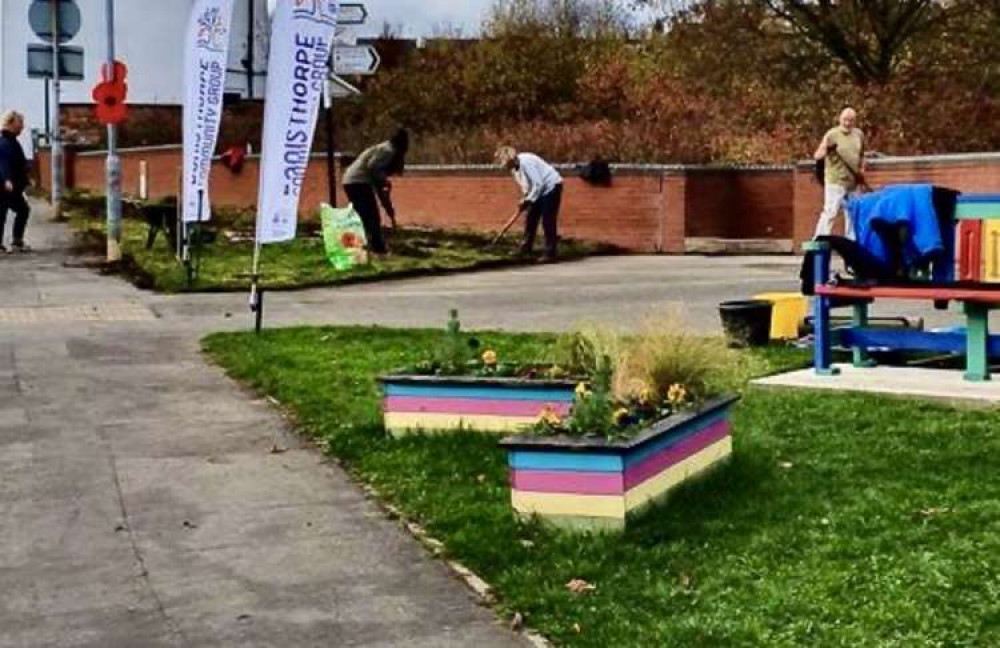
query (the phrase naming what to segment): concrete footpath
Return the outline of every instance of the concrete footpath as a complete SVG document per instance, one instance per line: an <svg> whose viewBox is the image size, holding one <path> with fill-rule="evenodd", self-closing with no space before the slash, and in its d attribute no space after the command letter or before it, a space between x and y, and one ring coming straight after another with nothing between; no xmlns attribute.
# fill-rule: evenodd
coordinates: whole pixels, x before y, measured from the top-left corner
<svg viewBox="0 0 1000 648"><path fill-rule="evenodd" d="M156 310L163 302L114 278L100 278L90 270L64 268L66 231L36 215L28 236L37 254L0 257L0 647L310 646L521 646L527 643L503 627L447 569L362 495L341 470L326 463L318 451L303 447L271 407L245 393L200 357L198 340L204 332L230 320L222 313L191 319L179 303L168 317Z"/></svg>

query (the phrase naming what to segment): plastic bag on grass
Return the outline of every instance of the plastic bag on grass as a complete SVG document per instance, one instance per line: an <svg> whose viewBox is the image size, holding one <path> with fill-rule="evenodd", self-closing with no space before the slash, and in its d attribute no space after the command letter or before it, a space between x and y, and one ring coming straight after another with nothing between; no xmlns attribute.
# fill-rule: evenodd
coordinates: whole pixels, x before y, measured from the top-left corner
<svg viewBox="0 0 1000 648"><path fill-rule="evenodd" d="M367 243L362 221L352 205L344 208L335 208L327 204L322 204L320 209L321 221L326 254L329 261L338 270L348 270L359 265L365 265L368 261L367 253L365 249Z"/></svg>

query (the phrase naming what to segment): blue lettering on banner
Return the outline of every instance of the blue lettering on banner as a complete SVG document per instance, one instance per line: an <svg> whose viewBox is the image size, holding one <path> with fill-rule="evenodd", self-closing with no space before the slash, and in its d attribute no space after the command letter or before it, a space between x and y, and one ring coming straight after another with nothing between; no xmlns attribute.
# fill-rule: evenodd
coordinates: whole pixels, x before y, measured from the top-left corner
<svg viewBox="0 0 1000 648"><path fill-rule="evenodd" d="M193 166L190 170L191 174L191 186L203 187L208 175L214 150L214 131L218 118L223 96L226 72L225 67L217 61L209 62L201 61L199 67L199 78L198 101L195 117L194 149L196 153L193 157Z"/></svg>
<svg viewBox="0 0 1000 648"><path fill-rule="evenodd" d="M297 34L294 40L295 49L294 60L295 64L290 81L292 105L285 131L282 159L282 177L285 182L281 192L287 197L299 197L309 161L313 131L320 93L327 74L331 43L326 39ZM276 224L284 216L274 214Z"/></svg>

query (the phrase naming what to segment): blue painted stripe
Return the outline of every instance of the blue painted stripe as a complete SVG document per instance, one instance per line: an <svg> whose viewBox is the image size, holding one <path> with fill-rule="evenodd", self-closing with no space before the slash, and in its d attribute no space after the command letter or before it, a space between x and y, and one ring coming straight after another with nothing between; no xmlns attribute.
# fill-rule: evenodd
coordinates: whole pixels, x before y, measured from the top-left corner
<svg viewBox="0 0 1000 648"><path fill-rule="evenodd" d="M574 402L574 392L570 390L510 388L502 387L481 387L400 385L388 384L384 386L386 395L392 397L453 398L459 398L493 400L511 400L553 402Z"/></svg>
<svg viewBox="0 0 1000 648"><path fill-rule="evenodd" d="M514 451L509 453L509 467L520 470L568 471L621 473L624 469L621 455L610 454L542 452L534 452Z"/></svg>
<svg viewBox="0 0 1000 648"><path fill-rule="evenodd" d="M585 452L542 452L522 450L509 452L509 464L511 468L522 470L619 472L644 461L650 457L668 450L672 447L716 424L728 418L728 412L724 410L707 417L692 420L687 424L676 428L654 441L642 446L628 454Z"/></svg>
<svg viewBox="0 0 1000 648"><path fill-rule="evenodd" d="M896 330L869 328L848 328L841 331L843 346L857 346L898 350L922 350L936 352L961 354L966 352L967 338L964 332L925 332L900 329ZM988 355L992 358L1000 357L1000 336L990 335L988 343Z"/></svg>
<svg viewBox="0 0 1000 648"><path fill-rule="evenodd" d="M967 193L959 195L958 200L958 204L967 203L1000 203L1000 194L994 193Z"/></svg>

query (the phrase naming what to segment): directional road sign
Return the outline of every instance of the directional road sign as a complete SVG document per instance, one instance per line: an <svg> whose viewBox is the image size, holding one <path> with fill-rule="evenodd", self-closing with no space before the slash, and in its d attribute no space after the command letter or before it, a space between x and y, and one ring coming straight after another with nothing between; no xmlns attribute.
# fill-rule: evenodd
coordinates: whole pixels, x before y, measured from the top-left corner
<svg viewBox="0 0 1000 648"><path fill-rule="evenodd" d="M380 58L375 48L369 45L358 45L356 46L338 46L334 48L333 60L333 72L338 75L373 75L380 65Z"/></svg>
<svg viewBox="0 0 1000 648"><path fill-rule="evenodd" d="M360 3L341 3L339 7L338 24L343 25L363 25L366 21L368 17L368 13L364 4Z"/></svg>
<svg viewBox="0 0 1000 648"><path fill-rule="evenodd" d="M27 74L29 78L43 79L53 77L53 49L52 45L30 44L27 47ZM84 52L82 48L70 46L60 46L59 50L60 58L60 74L61 80L80 81L84 79Z"/></svg>
<svg viewBox="0 0 1000 648"><path fill-rule="evenodd" d="M73 39L80 32L82 20L80 8L74 0L34 0L30 6L28 15L31 28L38 37L47 43L53 43L53 24L52 5L56 2L58 7L59 39L60 45Z"/></svg>

